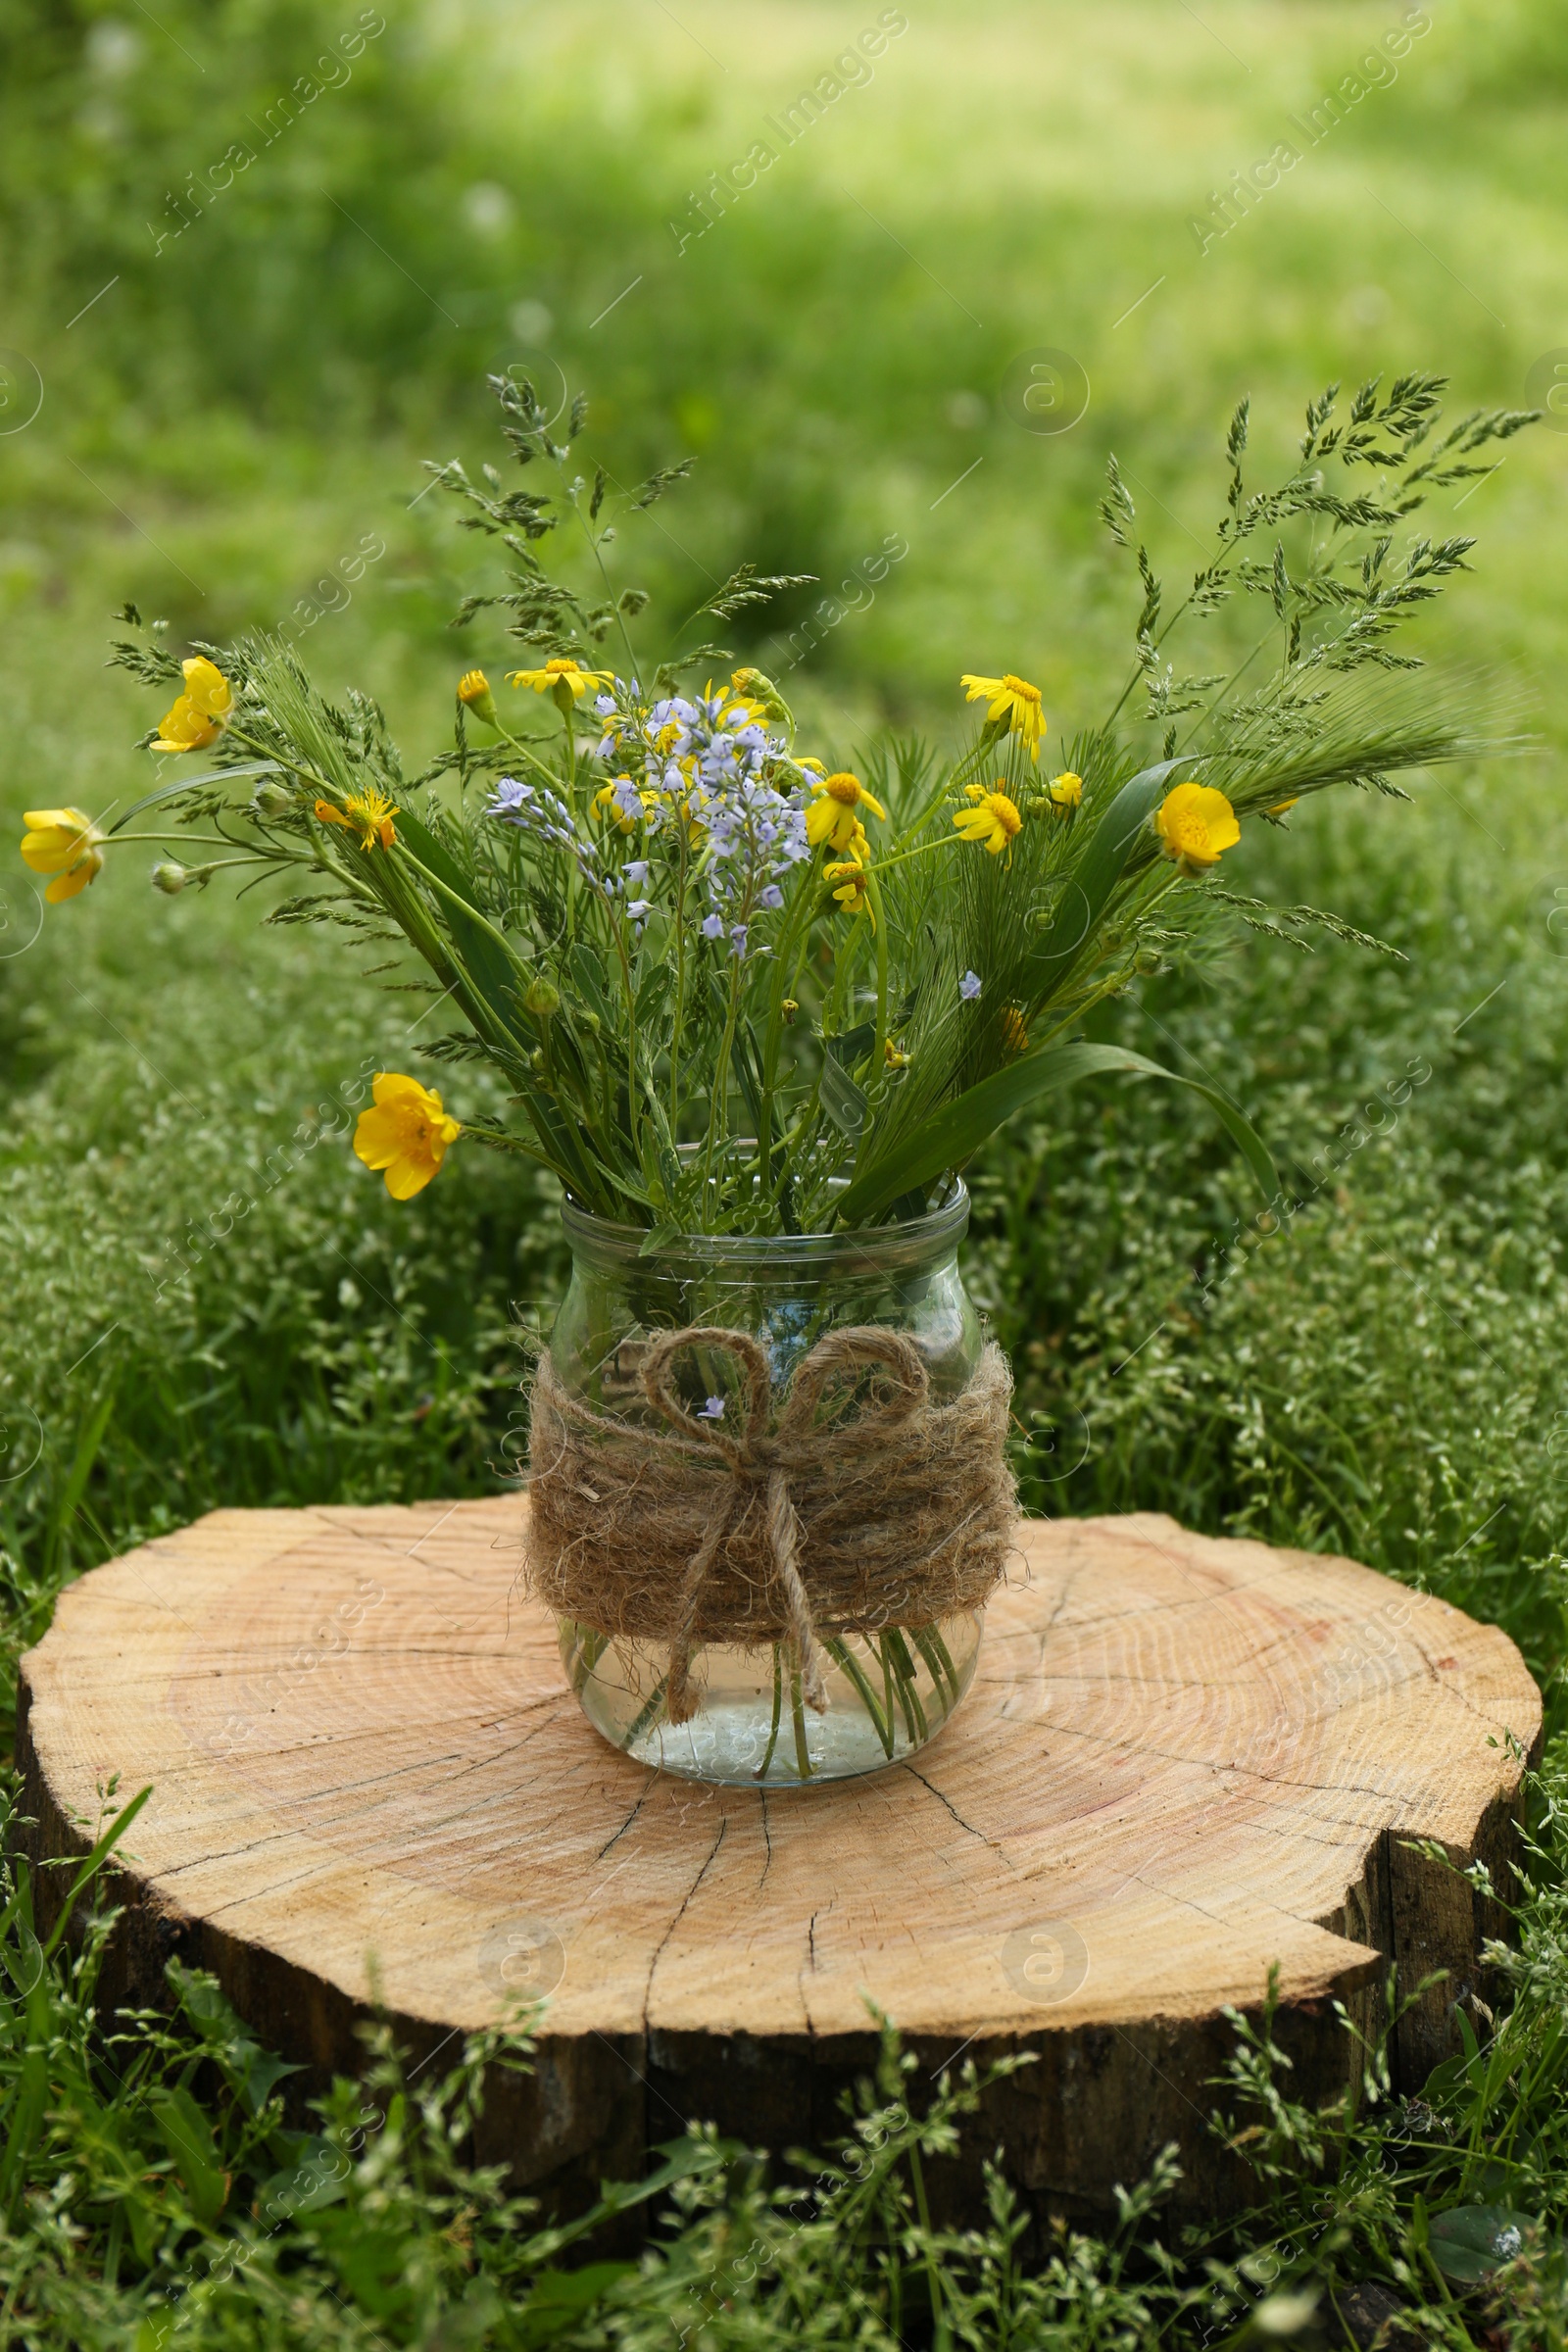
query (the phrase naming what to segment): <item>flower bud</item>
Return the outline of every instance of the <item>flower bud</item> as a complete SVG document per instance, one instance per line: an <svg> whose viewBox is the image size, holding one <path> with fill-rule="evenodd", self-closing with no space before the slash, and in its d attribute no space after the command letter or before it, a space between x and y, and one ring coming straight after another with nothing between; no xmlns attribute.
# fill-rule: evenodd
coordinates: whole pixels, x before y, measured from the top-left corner
<svg viewBox="0 0 1568 2352"><path fill-rule="evenodd" d="M484 672L477 668L466 673L459 682L457 693L459 702L473 712L476 717L492 727L499 727L499 720L490 686Z"/></svg>
<svg viewBox="0 0 1568 2352"><path fill-rule="evenodd" d="M253 796L251 807L257 815L266 819L275 819L288 813L293 805L293 797L286 786L274 780L269 780L260 785Z"/></svg>
<svg viewBox="0 0 1568 2352"><path fill-rule="evenodd" d="M1135 951L1134 961L1135 968L1139 973L1147 976L1157 973L1162 968L1163 958L1157 949L1148 946L1141 946Z"/></svg>
<svg viewBox="0 0 1568 2352"><path fill-rule="evenodd" d="M758 706L765 719L793 731L794 719L792 711L772 680L755 666L746 665L732 673L732 687L739 693Z"/></svg>
<svg viewBox="0 0 1568 2352"><path fill-rule="evenodd" d="M152 869L151 877L154 887L166 895L176 895L184 889L192 878L186 868L177 861L159 861Z"/></svg>
<svg viewBox="0 0 1568 2352"><path fill-rule="evenodd" d="M550 1019L559 1009L562 1002L559 990L546 976L539 974L531 980L523 997L524 1008L534 1019Z"/></svg>

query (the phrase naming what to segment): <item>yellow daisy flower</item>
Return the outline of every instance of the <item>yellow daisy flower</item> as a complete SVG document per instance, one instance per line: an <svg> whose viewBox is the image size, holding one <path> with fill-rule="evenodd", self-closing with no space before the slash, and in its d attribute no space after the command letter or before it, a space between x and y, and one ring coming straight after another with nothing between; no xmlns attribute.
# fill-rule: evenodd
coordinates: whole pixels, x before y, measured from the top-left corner
<svg viewBox="0 0 1568 2352"><path fill-rule="evenodd" d="M966 700L988 702L987 723L1020 736L1029 748L1031 760L1038 760L1040 740L1046 729L1040 689L1010 672L996 678L964 673L959 682L967 691Z"/></svg>
<svg viewBox="0 0 1568 2352"><path fill-rule="evenodd" d="M387 1191L395 1200L408 1200L425 1187L439 1171L447 1151L462 1132L461 1124L444 1111L440 1094L400 1073L377 1073L372 1082L373 1104L359 1115L354 1141L355 1153L367 1167L384 1172Z"/></svg>
<svg viewBox="0 0 1568 2352"><path fill-rule="evenodd" d="M1007 851L1022 827L1022 817L1014 802L999 787L988 792L976 784L966 787L972 806L954 814L953 821L963 840L983 845L992 856Z"/></svg>
<svg viewBox="0 0 1568 2352"><path fill-rule="evenodd" d="M362 794L347 796L342 810L322 798L315 803L315 814L319 821L360 833L360 847L367 852L378 844L383 850L393 846L396 836L392 820L399 810L375 787L368 787Z"/></svg>
<svg viewBox="0 0 1568 2352"><path fill-rule="evenodd" d="M21 847L22 858L32 871L55 876L44 893L47 902L57 906L88 887L104 863L100 846L108 837L80 810L69 807L24 812L25 831Z"/></svg>
<svg viewBox="0 0 1568 2352"><path fill-rule="evenodd" d="M857 859L829 863L824 870L824 880L829 885L833 899L847 913L856 914L869 910L869 898L865 888L865 869Z"/></svg>
<svg viewBox="0 0 1568 2352"><path fill-rule="evenodd" d="M542 667L518 670L508 674L508 682L514 686L527 686L540 693L552 692L560 708L566 709L590 690L609 684L612 675L610 671L598 672L584 669L573 657L552 657Z"/></svg>
<svg viewBox="0 0 1568 2352"><path fill-rule="evenodd" d="M1217 789L1190 780L1173 787L1155 813L1154 824L1165 853L1188 874L1200 874L1215 866L1224 851L1240 840L1240 828L1229 800Z"/></svg>
<svg viewBox="0 0 1568 2352"><path fill-rule="evenodd" d="M885 819L887 812L883 806L852 773L841 771L826 776L816 783L806 815L806 836L812 849L824 845L840 853L850 848L858 830L863 835L863 826L856 811L865 807L879 819Z"/></svg>
<svg viewBox="0 0 1568 2352"><path fill-rule="evenodd" d="M199 656L185 660L181 665L186 687L160 723L160 733L151 748L160 753L179 753L203 748L222 733L234 706L229 682L209 659Z"/></svg>
<svg viewBox="0 0 1568 2352"><path fill-rule="evenodd" d="M1074 771L1063 771L1052 780L1047 789L1049 800L1059 814L1066 815L1081 806L1083 790L1081 777Z"/></svg>

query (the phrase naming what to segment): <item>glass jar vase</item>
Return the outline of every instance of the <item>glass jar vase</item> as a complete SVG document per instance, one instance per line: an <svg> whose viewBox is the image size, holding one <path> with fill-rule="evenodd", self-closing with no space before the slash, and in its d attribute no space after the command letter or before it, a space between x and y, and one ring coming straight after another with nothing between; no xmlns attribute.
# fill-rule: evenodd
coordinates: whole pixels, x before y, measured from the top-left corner
<svg viewBox="0 0 1568 2352"><path fill-rule="evenodd" d="M564 1205L573 1274L549 1344L553 1396L591 1447L670 1442L667 1422L649 1397L644 1372L659 1335L695 1331L701 1340L668 1356L670 1402L697 1419L724 1413L724 1372L713 1369L726 1334L748 1336L768 1408L786 1398L797 1371L829 1333L856 1333L851 1348L873 1346L884 1333L913 1344L931 1406L946 1406L967 1390L983 1353L982 1331L959 1275L956 1250L968 1223L969 1197L958 1183L941 1206L916 1220L872 1231L794 1237L683 1236L651 1244L647 1233ZM813 1604L806 1644L774 1620L770 1638L700 1641L674 1674L680 1700L671 1702L671 1642L612 1630L557 1608L563 1660L588 1720L613 1745L642 1764L698 1780L731 1785L812 1786L876 1771L908 1757L938 1735L971 1684L981 1639L983 1602L933 1615L916 1602L898 1607L895 1621L839 1624ZM641 1566L630 1515L618 1535L626 1580L635 1585ZM577 1458L576 1492L595 1495L593 1451ZM798 1573L811 1592L810 1531L804 1532ZM535 1511L541 1465L536 1397Z"/></svg>

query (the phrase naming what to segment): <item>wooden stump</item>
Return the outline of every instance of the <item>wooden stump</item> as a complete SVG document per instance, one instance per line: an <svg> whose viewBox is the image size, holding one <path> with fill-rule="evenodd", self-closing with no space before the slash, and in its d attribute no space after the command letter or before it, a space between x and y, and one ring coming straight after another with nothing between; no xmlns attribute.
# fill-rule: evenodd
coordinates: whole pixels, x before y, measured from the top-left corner
<svg viewBox="0 0 1568 2352"><path fill-rule="evenodd" d="M564 1684L551 1623L519 1586L521 1502L508 1499L405 1507L220 1512L88 1575L63 1594L52 1631L24 1664L22 1751L38 1854L84 1850L109 1778L155 1789L123 1855L121 1992L156 2001L170 1953L213 1971L244 2017L316 2079L359 2064L354 2027L376 1988L417 2057L505 2012L511 1994L549 1993L536 2073L491 2102L485 2152L574 2203L602 2177L629 2178L693 2117L778 2150L831 2137L838 2095L874 2054L867 1996L892 2015L920 2060L912 2096L951 2059L1029 2048L1038 2060L995 2088L941 2191L948 2213L975 2211L979 2159L998 2145L1032 2206L1093 2215L1174 2140L1187 2173L1179 2201L1211 2214L1243 2194L1242 2175L1204 2127L1233 2034L1224 2005L1256 2011L1274 1966L1296 2096L1322 2100L1345 2083L1354 2056L1332 2000L1375 2028L1391 1957L1406 1991L1434 1968L1449 1972L1399 2028L1396 2063L1406 2092L1448 2048L1496 1909L1404 1841L1420 1838L1505 1871L1523 1758L1540 1738L1541 1699L1508 1639L1347 1560L1193 1536L1159 1515L1027 1525L1012 1585L992 1604L974 1690L938 1741L909 1765L818 1790L710 1789L633 1765L591 1730Z"/></svg>

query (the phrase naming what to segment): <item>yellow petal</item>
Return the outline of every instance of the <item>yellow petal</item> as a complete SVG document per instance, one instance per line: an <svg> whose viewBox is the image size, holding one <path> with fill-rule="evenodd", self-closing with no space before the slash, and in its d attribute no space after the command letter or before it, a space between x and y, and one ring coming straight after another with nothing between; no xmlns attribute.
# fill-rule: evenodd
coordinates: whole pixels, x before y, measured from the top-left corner
<svg viewBox="0 0 1568 2352"><path fill-rule="evenodd" d="M35 832L24 835L21 847L21 855L25 864L33 871L42 874L50 874L58 871L68 862L70 854L68 842L62 839L58 828L45 832Z"/></svg>
<svg viewBox="0 0 1568 2352"><path fill-rule="evenodd" d="M81 810L71 807L24 812L24 824L29 828L40 829L60 827L83 833L90 829L90 820Z"/></svg>
<svg viewBox="0 0 1568 2352"><path fill-rule="evenodd" d="M354 1152L368 1168L377 1169L386 1167L401 1152L404 1134L404 1121L395 1111L378 1108L368 1108L359 1115L354 1138Z"/></svg>
<svg viewBox="0 0 1568 2352"><path fill-rule="evenodd" d="M375 1074L372 1084L372 1099L378 1106L388 1106L400 1103L441 1115L442 1107L440 1096L425 1088L414 1077L401 1073L384 1072Z"/></svg>
<svg viewBox="0 0 1568 2352"><path fill-rule="evenodd" d="M44 895L48 904L59 905L79 894L95 877L104 862L96 851L90 853L68 872L60 874L48 886Z"/></svg>
<svg viewBox="0 0 1568 2352"><path fill-rule="evenodd" d="M232 695L228 682L217 665L203 655L185 659L182 664L185 687L184 700L188 700L194 710L206 716L227 712L232 706Z"/></svg>
<svg viewBox="0 0 1568 2352"><path fill-rule="evenodd" d="M434 1160L420 1161L406 1158L396 1161L386 1168L384 1179L388 1193L394 1200L403 1200L411 1199L431 1182L438 1169L439 1162Z"/></svg>

